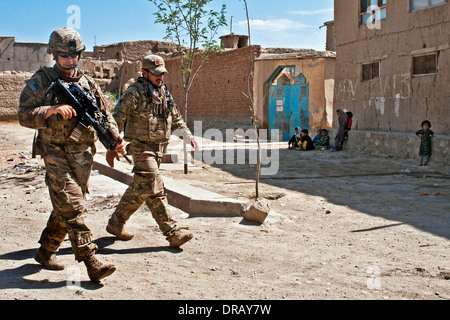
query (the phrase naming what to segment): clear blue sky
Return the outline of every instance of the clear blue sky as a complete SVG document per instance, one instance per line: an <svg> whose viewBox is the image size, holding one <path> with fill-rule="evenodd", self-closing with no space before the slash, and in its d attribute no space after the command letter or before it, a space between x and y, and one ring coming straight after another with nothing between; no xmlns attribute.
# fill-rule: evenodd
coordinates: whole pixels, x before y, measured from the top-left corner
<svg viewBox="0 0 450 320"><path fill-rule="evenodd" d="M163 40L165 33L165 27L154 22L155 18L153 14L156 10L155 6L147 0L48 0L2 0L0 14L0 36L16 36L16 41L27 42L48 42L50 33L55 29L66 26L74 21L70 19L74 12L67 9L74 4L80 8L80 26L78 30L86 44L87 50L92 51L94 44L103 45L125 41L148 40ZM334 0L322 0L318 1L304 0L248 0L249 14L251 21L251 43L265 47L311 48L318 50L325 50L325 28L319 29L326 21L333 20L333 8ZM247 34L244 6L241 0L213 0L216 9L220 8L223 2L227 5L227 17L228 27L224 27L220 32L219 36L230 33L230 20L233 15L232 31L237 34Z"/></svg>

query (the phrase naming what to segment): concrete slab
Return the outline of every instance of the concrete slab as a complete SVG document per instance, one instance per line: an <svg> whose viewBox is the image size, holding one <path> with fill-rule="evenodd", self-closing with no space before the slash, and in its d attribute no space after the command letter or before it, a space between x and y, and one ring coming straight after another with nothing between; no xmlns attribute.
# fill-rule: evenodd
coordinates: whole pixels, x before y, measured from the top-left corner
<svg viewBox="0 0 450 320"><path fill-rule="evenodd" d="M163 176L166 191L168 195L168 200L169 204L187 213L192 216L244 216L248 204L244 201L229 198L207 190L192 186L186 183ZM115 168L111 168L106 162L104 152L99 151L95 157L93 170L96 170L100 173L126 185L130 184L133 179L132 166L125 161L115 162Z"/></svg>

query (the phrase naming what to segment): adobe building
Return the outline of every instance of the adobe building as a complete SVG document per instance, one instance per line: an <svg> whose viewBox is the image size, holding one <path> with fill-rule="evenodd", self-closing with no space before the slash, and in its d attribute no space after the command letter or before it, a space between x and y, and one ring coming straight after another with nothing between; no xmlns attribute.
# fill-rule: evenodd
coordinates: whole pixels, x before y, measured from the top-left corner
<svg viewBox="0 0 450 320"><path fill-rule="evenodd" d="M326 27L326 50L329 51L336 51L336 30L334 26L334 21L327 21L329 22L325 22L323 26L319 28Z"/></svg>
<svg viewBox="0 0 450 320"><path fill-rule="evenodd" d="M123 42L100 46L95 46L94 51L91 57L96 59L105 60L130 61L133 62L140 61L143 56L154 54L160 55L164 57L173 54L176 50L175 46L172 42L147 40L142 40L140 41L133 41Z"/></svg>
<svg viewBox="0 0 450 320"><path fill-rule="evenodd" d="M450 116L448 109L450 101L450 6L447 0L440 0L362 1L335 0L336 63L334 109L342 108L354 112L353 126L347 148L369 153L376 153L403 158L415 158L420 144L414 133L420 129L421 122L426 119L432 123L432 129L437 136L433 142L433 160L448 163L450 124Z"/></svg>
<svg viewBox="0 0 450 320"><path fill-rule="evenodd" d="M19 96L25 84L25 80L29 79L35 71L36 71L42 66L49 66L53 65L53 60L51 56L47 54L47 43L23 42L16 42L14 37L4 36L0 36L0 120L14 120L17 118L16 113Z"/></svg>
<svg viewBox="0 0 450 320"><path fill-rule="evenodd" d="M253 114L249 94L255 99L256 121L258 128L276 129L280 130L280 140L288 140L293 133L296 126L308 129L331 127L333 114L334 72L335 52L320 52L308 49L272 48L264 49L256 45L248 46L248 36L231 34L220 37L225 50L210 54L198 72L189 93L189 104L187 123L192 128L195 121L202 121L203 130L214 128L222 130L240 128L245 130L253 127ZM141 58L149 54L159 54L165 59L168 72L165 79L173 95L183 114L184 94L180 64L180 58L174 51L174 44L168 42L148 41L134 41L94 47L94 52L85 52L79 64L86 74L90 76L106 91L115 91L120 96L129 84L136 80L141 74ZM16 93L15 98L8 100L10 117L16 117L17 100L26 80L31 74L19 77L12 69L7 77L17 79L15 87L8 84L12 93ZM52 56L42 53L48 61L40 62L29 71L35 72L41 65L53 65ZM200 65L200 56L196 55L194 69Z"/></svg>
<svg viewBox="0 0 450 320"><path fill-rule="evenodd" d="M229 49L235 49L245 47L249 45L248 40L249 42L249 37L246 35L240 35L232 33L231 34L225 35L220 37L221 43L221 47Z"/></svg>
<svg viewBox="0 0 450 320"><path fill-rule="evenodd" d="M16 42L14 37L0 36L0 71L33 72L38 70L42 66L49 66L53 65L53 60L51 56L47 54L48 43L26 42Z"/></svg>
<svg viewBox="0 0 450 320"><path fill-rule="evenodd" d="M247 46L241 48L229 49L219 52L211 53L198 71L188 95L188 112L187 120L188 126L192 127L195 121L202 121L202 129L215 128L221 130L239 128L247 129L252 127L252 114L250 100L243 95L248 93L248 85L250 80L250 88L253 88L253 76L249 74L251 63L251 57L259 56L260 46ZM173 96L184 116L184 93L179 56L165 60L168 73L165 79ZM200 55L195 55L194 73L200 64Z"/></svg>
<svg viewBox="0 0 450 320"><path fill-rule="evenodd" d="M116 92L120 95L126 88L130 84L140 75L141 67L141 61L144 56L152 54L158 54L164 58L171 57L176 51L173 43L164 41L142 40L140 41L131 41L99 46L95 46L93 52L86 52L85 59L80 60L80 66L89 76L93 77L103 90Z"/></svg>
<svg viewBox="0 0 450 320"><path fill-rule="evenodd" d="M80 59L79 65L86 75L91 76L102 89L104 91L116 92L120 95L126 88L137 76L141 70L141 62L139 61L134 62L128 61L118 61L113 59L101 60L90 58Z"/></svg>
<svg viewBox="0 0 450 320"><path fill-rule="evenodd" d="M317 51L309 49L291 49L274 48L270 49L262 49L260 55L255 60L255 73L253 86L255 94L255 102L257 113L257 117L261 122L261 128L279 129L279 141L288 141L294 133L294 128L299 127L310 130L311 135L314 129L331 128L333 117L335 53L331 51Z"/></svg>
<svg viewBox="0 0 450 320"><path fill-rule="evenodd" d="M265 49L255 45L249 46L247 36L232 34L220 37L225 50L210 54L198 73L189 94L188 126L192 126L194 121L202 121L202 129L215 128L222 130L241 128L245 130L253 127L253 117L248 89L255 101L256 121L259 128L280 130L280 141L287 141L293 135L296 125L306 129L321 128L330 128L332 124L334 87L334 52L319 52L307 49L273 48ZM170 86L172 93L181 109L184 104L184 91L182 86L179 56L166 60L166 67L169 72L166 79ZM196 56L196 67L200 57ZM249 72L253 62L255 68Z"/></svg>

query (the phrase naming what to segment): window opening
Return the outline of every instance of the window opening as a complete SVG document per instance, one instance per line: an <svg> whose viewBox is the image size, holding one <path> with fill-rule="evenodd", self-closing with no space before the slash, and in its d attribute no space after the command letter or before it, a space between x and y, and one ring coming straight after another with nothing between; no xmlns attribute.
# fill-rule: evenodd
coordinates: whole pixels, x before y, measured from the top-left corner
<svg viewBox="0 0 450 320"><path fill-rule="evenodd" d="M411 11L414 11L426 9L442 5L446 4L449 1L447 0L410 0L410 5Z"/></svg>
<svg viewBox="0 0 450 320"><path fill-rule="evenodd" d="M380 62L378 61L376 62L365 64L362 65L362 75L363 73L362 80L364 81L376 79L379 79L380 77Z"/></svg>
<svg viewBox="0 0 450 320"><path fill-rule="evenodd" d="M362 25L372 24L376 21L382 20L386 19L386 12L387 0L360 0L360 4L361 22Z"/></svg>
<svg viewBox="0 0 450 320"><path fill-rule="evenodd" d="M437 72L437 63L438 57L437 52L433 54L425 55L413 57L413 75L433 74Z"/></svg>

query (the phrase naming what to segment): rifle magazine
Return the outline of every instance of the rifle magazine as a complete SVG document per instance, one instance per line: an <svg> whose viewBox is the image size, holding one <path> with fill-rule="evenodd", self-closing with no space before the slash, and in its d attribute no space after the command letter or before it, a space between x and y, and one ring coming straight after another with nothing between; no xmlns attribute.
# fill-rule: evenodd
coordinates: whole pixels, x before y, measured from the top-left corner
<svg viewBox="0 0 450 320"><path fill-rule="evenodd" d="M79 123L72 131L70 135L70 139L74 140L74 141L78 142L80 138L82 133L81 131L81 127L84 127Z"/></svg>

